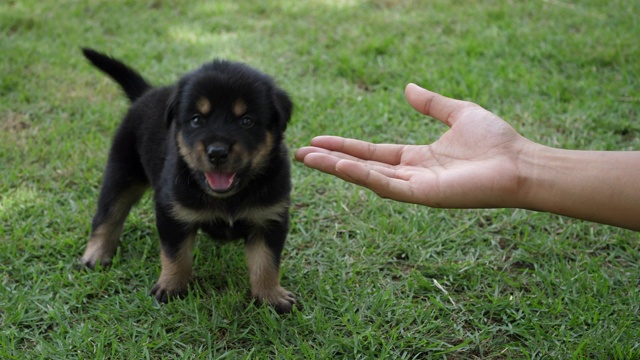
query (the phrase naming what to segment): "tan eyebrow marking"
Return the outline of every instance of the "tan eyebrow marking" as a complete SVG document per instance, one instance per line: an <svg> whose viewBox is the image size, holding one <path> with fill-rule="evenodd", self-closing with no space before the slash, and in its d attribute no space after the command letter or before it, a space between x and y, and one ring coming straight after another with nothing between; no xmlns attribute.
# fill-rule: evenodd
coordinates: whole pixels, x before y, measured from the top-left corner
<svg viewBox="0 0 640 360"><path fill-rule="evenodd" d="M196 103L196 106L199 112L203 115L208 115L211 110L211 105L210 101L206 98L204 97L200 97Z"/></svg>
<svg viewBox="0 0 640 360"><path fill-rule="evenodd" d="M232 105L232 110L233 114L237 117L244 115L247 110L247 104L242 99L238 98Z"/></svg>

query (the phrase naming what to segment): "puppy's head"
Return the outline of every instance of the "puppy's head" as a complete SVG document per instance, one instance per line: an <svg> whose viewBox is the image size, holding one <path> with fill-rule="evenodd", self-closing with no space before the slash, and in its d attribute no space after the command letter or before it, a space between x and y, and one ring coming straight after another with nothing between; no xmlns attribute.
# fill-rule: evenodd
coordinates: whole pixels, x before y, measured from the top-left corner
<svg viewBox="0 0 640 360"><path fill-rule="evenodd" d="M268 166L273 156L277 156L284 132L292 112L292 103L287 94L276 86L271 78L243 64L224 61L215 61L185 76L179 83L167 109L167 123L174 126L175 139L181 157L190 168L203 189L212 196L223 197L233 195Z"/></svg>

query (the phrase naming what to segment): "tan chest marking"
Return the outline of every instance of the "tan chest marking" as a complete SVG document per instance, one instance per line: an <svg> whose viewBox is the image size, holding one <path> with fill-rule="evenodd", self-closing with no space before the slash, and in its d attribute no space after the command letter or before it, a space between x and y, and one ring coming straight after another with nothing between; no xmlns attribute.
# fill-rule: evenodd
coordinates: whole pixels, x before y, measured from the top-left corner
<svg viewBox="0 0 640 360"><path fill-rule="evenodd" d="M285 200L269 206L248 208L241 211L236 214L231 214L218 210L197 210L189 208L175 202L172 207L172 213L175 218L186 223L201 223L215 221L222 221L232 226L236 220L246 220L256 225L263 226L272 221L281 221L284 212L289 208L289 200Z"/></svg>

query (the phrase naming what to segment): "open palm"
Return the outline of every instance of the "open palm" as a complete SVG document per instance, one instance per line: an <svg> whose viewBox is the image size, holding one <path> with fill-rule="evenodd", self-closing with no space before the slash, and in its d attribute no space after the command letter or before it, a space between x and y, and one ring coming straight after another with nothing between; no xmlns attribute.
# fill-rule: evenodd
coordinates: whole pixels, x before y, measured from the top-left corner
<svg viewBox="0 0 640 360"><path fill-rule="evenodd" d="M410 84L405 93L410 104L417 110L441 121L451 127L437 141L429 145L373 144L359 140L330 136L323 136L312 139L311 146L299 149L296 153L296 159L308 166L337 176L343 179L369 188L381 196L401 201L422 204L434 207L491 207L506 203L505 194L517 194L518 180L518 155L531 142L521 136L510 126L496 115L473 103L448 98Z"/></svg>

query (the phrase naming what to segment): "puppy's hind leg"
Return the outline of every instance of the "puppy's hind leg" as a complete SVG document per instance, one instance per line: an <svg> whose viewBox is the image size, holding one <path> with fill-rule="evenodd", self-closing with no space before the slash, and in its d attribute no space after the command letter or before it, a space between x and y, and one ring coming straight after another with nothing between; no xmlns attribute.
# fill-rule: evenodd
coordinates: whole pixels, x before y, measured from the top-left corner
<svg viewBox="0 0 640 360"><path fill-rule="evenodd" d="M111 151L99 197L97 211L93 219L91 236L81 260L82 264L92 269L98 264L104 267L109 265L118 245L125 220L132 206L137 203L148 186L138 159L135 153L129 153L117 147L119 142L115 141Z"/></svg>
<svg viewBox="0 0 640 360"><path fill-rule="evenodd" d="M125 220L132 206L137 203L147 187L139 184L132 184L126 188L114 189L111 186L107 188L103 187L103 191L99 200L98 210L92 222L92 232L91 236L81 260L83 264L92 269L99 263L103 267L110 265L113 256L119 244L119 239L122 232Z"/></svg>

